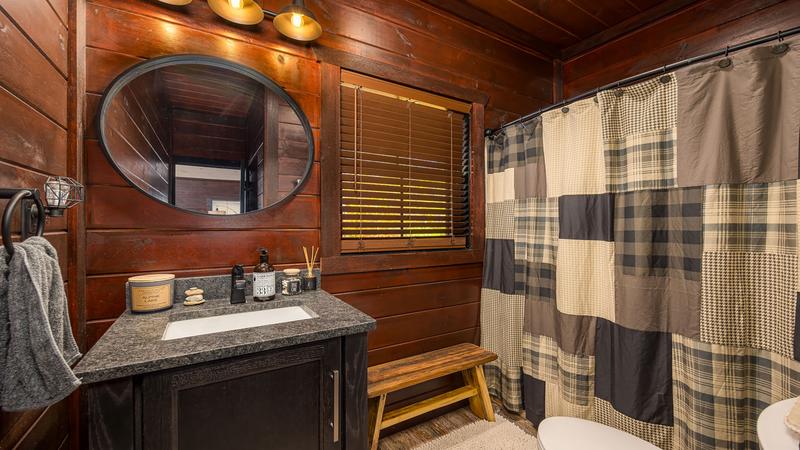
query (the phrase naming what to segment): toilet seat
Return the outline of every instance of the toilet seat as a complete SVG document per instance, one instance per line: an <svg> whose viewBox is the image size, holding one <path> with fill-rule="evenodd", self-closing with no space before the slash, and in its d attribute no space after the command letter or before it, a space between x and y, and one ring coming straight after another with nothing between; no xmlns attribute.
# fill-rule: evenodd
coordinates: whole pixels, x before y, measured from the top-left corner
<svg viewBox="0 0 800 450"><path fill-rule="evenodd" d="M596 422L570 417L550 417L541 422L538 429L539 450L575 450L579 449L594 450L660 450L656 446L627 433Z"/></svg>

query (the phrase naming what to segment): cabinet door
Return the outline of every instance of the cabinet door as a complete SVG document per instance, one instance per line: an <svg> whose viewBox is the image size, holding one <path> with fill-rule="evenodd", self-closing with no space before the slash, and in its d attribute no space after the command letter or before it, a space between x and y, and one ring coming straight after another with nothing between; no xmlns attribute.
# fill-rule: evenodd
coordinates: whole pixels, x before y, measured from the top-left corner
<svg viewBox="0 0 800 450"><path fill-rule="evenodd" d="M337 339L328 341L202 364L168 371L145 377L142 381L142 440L144 449L181 449L185 450L222 449L339 449L339 388L340 343Z"/></svg>

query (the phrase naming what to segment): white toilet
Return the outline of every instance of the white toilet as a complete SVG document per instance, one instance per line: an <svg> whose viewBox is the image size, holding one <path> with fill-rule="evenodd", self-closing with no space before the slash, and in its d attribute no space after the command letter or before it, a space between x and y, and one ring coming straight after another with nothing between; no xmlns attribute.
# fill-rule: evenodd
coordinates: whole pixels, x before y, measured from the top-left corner
<svg viewBox="0 0 800 450"><path fill-rule="evenodd" d="M538 428L537 436L540 450L576 450L581 449L604 450L659 450L659 448L630 434L596 422L570 417L550 417L542 421Z"/></svg>

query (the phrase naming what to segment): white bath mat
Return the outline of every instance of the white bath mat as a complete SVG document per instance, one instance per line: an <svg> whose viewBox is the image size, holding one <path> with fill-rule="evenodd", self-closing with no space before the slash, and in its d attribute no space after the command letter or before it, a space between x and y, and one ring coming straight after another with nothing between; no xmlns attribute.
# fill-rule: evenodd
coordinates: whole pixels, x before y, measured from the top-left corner
<svg viewBox="0 0 800 450"><path fill-rule="evenodd" d="M421 446L415 447L415 450L479 450L534 450L538 449L536 438L526 433L521 429L500 415L496 415L496 422L478 421L459 428Z"/></svg>

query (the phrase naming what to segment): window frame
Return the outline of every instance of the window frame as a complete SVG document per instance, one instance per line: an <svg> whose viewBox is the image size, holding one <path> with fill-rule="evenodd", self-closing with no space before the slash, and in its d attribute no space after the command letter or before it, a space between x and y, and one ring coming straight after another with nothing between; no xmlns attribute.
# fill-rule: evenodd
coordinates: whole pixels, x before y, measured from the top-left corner
<svg viewBox="0 0 800 450"><path fill-rule="evenodd" d="M321 62L321 118L320 138L321 214L320 221L321 261L327 274L368 272L378 266L387 270L474 263L483 261L485 226L484 184L485 172L483 143L484 117L484 106L488 99L484 94L408 72L396 71L386 73L384 66L377 66L361 58L349 58L342 60L333 57L331 62ZM469 126L470 144L469 167L469 230L466 247L455 248L385 251L370 253L343 253L341 246L341 197L340 150L340 87L343 70L361 73L371 77L380 78L399 85L413 86L417 89L435 93L452 98L459 98L471 104Z"/></svg>

